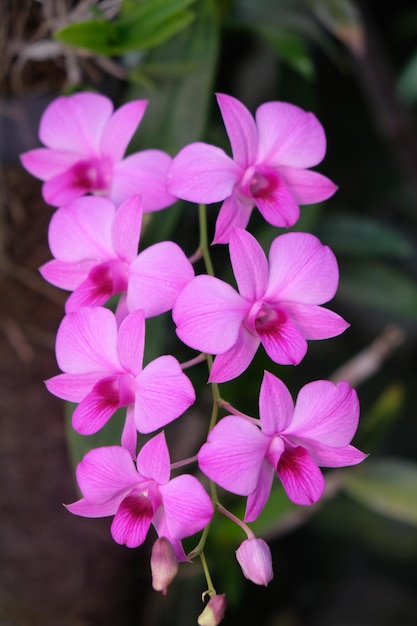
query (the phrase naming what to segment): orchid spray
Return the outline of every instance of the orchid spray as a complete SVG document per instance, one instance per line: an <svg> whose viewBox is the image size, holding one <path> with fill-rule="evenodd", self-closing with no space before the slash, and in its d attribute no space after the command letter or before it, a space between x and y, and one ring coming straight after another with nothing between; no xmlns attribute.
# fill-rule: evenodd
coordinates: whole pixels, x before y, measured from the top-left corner
<svg viewBox="0 0 417 626"><path fill-rule="evenodd" d="M328 178L310 169L323 159L327 145L323 128L314 115L286 102L267 102L258 108L255 120L243 104L227 94L216 96L234 156L203 142L188 145L173 159L158 149L124 156L125 150L147 107L146 101L129 102L114 113L111 101L102 95L85 93L57 98L46 110L40 124L40 139L44 146L21 155L24 167L43 181L43 198L57 208L50 222L49 243L53 258L39 269L47 281L70 292L56 342L56 358L62 373L45 382L51 394L78 404L72 416L73 429L85 436L99 431L119 408L126 412L121 439L108 446L91 449L77 466L76 475L82 498L66 507L73 514L88 517L112 517L111 534L116 542L132 548L142 545L150 532L156 536L151 558L153 587L165 594L182 561L200 559L208 585L201 595L208 601L197 623L218 625L226 610L226 594L216 592L204 553L213 515L223 515L236 524L244 535L235 555L245 577L258 585L267 585L273 578L271 550L262 537L256 537L248 524L256 520L267 504L275 475L294 504L308 507L322 497L326 481L320 468L356 465L366 455L350 444L359 423L358 397L348 382L313 381L302 387L295 402L283 381L266 370L259 389L259 418L248 416L222 399L219 384L239 377L250 366L258 349L264 350L273 364L299 365L308 350L308 341L335 337L349 326L338 314L323 306L335 296L339 278L336 256L311 233L289 232L274 237L267 256L255 236L246 230L255 206L271 227L294 226L300 214L299 205L326 200L337 188ZM205 362L208 367L207 378L212 387L213 407L207 422L207 439L191 457L172 463L164 429L190 409L199 396L184 370ZM144 214L166 208L180 198L199 204L200 246L190 261L176 243L166 240L139 250ZM183 365L172 355L164 354L145 364L146 319L171 311L178 338L197 353ZM215 276L207 239L206 203L223 202L217 218L213 243L227 245L237 288ZM220 500L217 487L247 499L242 520ZM192 263L204 257L206 272L196 276ZM192 549L185 550L183 540L199 533ZM105 305L116 297L114 312Z"/></svg>

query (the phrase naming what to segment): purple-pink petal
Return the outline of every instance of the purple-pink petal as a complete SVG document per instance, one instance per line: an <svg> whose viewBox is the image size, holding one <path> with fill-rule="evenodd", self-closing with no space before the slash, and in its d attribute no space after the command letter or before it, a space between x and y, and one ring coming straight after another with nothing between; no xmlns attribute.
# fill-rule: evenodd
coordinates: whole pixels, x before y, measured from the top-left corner
<svg viewBox="0 0 417 626"><path fill-rule="evenodd" d="M187 284L177 299L173 308L173 319L177 326L176 332L180 339L187 345L197 350L213 354L222 353L233 347L239 336L240 328L249 304L228 284L214 277L206 275L199 275Z"/></svg>
<svg viewBox="0 0 417 626"><path fill-rule="evenodd" d="M194 270L184 253L178 245L170 241L166 241L152 245L140 253L131 265L127 298L127 303L130 310L141 308L145 310L145 316L150 317L158 315L171 309L178 296L183 289L194 277Z"/></svg>
<svg viewBox="0 0 417 626"><path fill-rule="evenodd" d="M309 340L316 340L325 339L337 336L342 333L349 327L349 323L336 313L322 306L295 302L290 302L286 301L283 305L292 322L304 337Z"/></svg>
<svg viewBox="0 0 417 626"><path fill-rule="evenodd" d="M115 253L124 261L130 263L137 257L142 223L142 213L143 215L142 201L140 196L132 196L120 205L114 216L111 231L112 242Z"/></svg>
<svg viewBox="0 0 417 626"><path fill-rule="evenodd" d="M239 330L239 333L235 344L230 349L223 353L216 356L211 369L209 378L209 382L215 382L220 383L225 382L237 377L245 371L252 361L260 344L260 340L258 336L249 331L242 325Z"/></svg>
<svg viewBox="0 0 417 626"><path fill-rule="evenodd" d="M286 451L282 454L278 464L277 473L290 500L296 504L301 505L310 505L318 501L323 493L325 485L324 479L320 470L314 462L307 450L301 447L297 447Z"/></svg>
<svg viewBox="0 0 417 626"><path fill-rule="evenodd" d="M116 543L132 548L137 547L144 542L148 533L153 517L153 508L151 500L138 491L130 494L122 501L113 520L111 527L111 534Z"/></svg>
<svg viewBox="0 0 417 626"><path fill-rule="evenodd" d="M144 444L139 453L137 459L137 467L138 471L142 476L153 480L160 485L164 485L169 481L170 473L170 462L169 453L164 433L161 432Z"/></svg>
<svg viewBox="0 0 417 626"><path fill-rule="evenodd" d="M113 374L117 371L121 371L117 349L117 327L115 317L110 310L100 307L88 308L84 307L75 313L66 315L58 328L56 343L56 355L59 368L65 372L76 374L87 374L95 372L100 372Z"/></svg>
<svg viewBox="0 0 417 626"><path fill-rule="evenodd" d="M284 383L278 378L265 370L261 386L259 398L259 409L262 431L267 435L273 435L286 429L291 422L294 410L294 403L290 393Z"/></svg>
<svg viewBox="0 0 417 626"><path fill-rule="evenodd" d="M269 323L258 327L257 332L260 340L268 356L276 363L284 365L298 365L304 357L307 351L307 343L303 336L286 315L283 319L277 318L276 322L272 321Z"/></svg>
<svg viewBox="0 0 417 626"><path fill-rule="evenodd" d="M53 206L64 206L69 204L86 193L86 188L84 183L76 175L74 168L78 165L76 163L74 166L51 178L45 182L42 188L42 194L45 202Z"/></svg>
<svg viewBox="0 0 417 626"><path fill-rule="evenodd" d="M49 392L62 399L74 402L80 402L92 389L97 382L103 378L103 372L91 372L93 373L73 374L60 374L51 378L44 382Z"/></svg>
<svg viewBox="0 0 417 626"><path fill-rule="evenodd" d="M217 94L217 100L231 145L234 159L238 165L244 168L253 163L256 158L258 143L258 134L255 122L252 116L246 107L238 100L226 94Z"/></svg>
<svg viewBox="0 0 417 626"><path fill-rule="evenodd" d="M127 408L125 421L122 432L121 439L121 446L127 450L128 450L133 460L136 458L137 438L137 431L134 419L134 407L132 403Z"/></svg>
<svg viewBox="0 0 417 626"><path fill-rule="evenodd" d="M264 252L262 248L255 238L246 231L242 229L234 229L231 234L230 238L229 247L231 262L240 295L251 302L262 298L266 290L268 283L269 272L268 263Z"/></svg>
<svg viewBox="0 0 417 626"><path fill-rule="evenodd" d="M176 199L167 189L166 183L167 175L172 159L168 154L159 150L145 150L133 154L115 164L113 174L109 196L116 206L135 195L141 195L143 207L143 212L153 212L164 208L174 203Z"/></svg>
<svg viewBox="0 0 417 626"><path fill-rule="evenodd" d="M19 156L24 168L34 176L42 180L47 180L52 177L56 176L72 166L80 159L80 155L76 153L59 150L53 150L46 148L39 148L25 152Z"/></svg>
<svg viewBox="0 0 417 626"><path fill-rule="evenodd" d="M53 101L46 109L41 120L39 132L40 141L48 147L58 150L66 150L83 154L98 154L102 135L106 125L113 111L113 106L110 100L103 95L92 93L77 93L69 96L62 96Z"/></svg>
<svg viewBox="0 0 417 626"><path fill-rule="evenodd" d="M166 425L179 417L195 402L195 391L188 377L184 374L178 361L173 356L165 355L150 362L137 377L135 382L136 388L135 417L136 427L140 433L150 433Z"/></svg>
<svg viewBox="0 0 417 626"><path fill-rule="evenodd" d="M87 277L91 269L94 267L95 263L94 259L90 259L85 261L75 262L69 262L53 259L40 267L39 272L46 281L62 289L69 290L71 291L76 289Z"/></svg>
<svg viewBox="0 0 417 626"><path fill-rule="evenodd" d="M114 205L106 199L87 196L76 200L69 205L57 210L51 218L48 235L49 246L54 257L62 261L73 262L80 262L91 259L95 259L95 264L115 257L112 239L112 224L116 211Z"/></svg>
<svg viewBox="0 0 417 626"><path fill-rule="evenodd" d="M335 447L315 442L306 442L306 440L300 438L300 445L303 445L309 452L312 458L316 464L322 467L342 467L355 465L363 461L368 455L364 453L352 445L348 445L340 447ZM297 438L290 438L295 440Z"/></svg>
<svg viewBox="0 0 417 626"><path fill-rule="evenodd" d="M293 197L297 203L302 205L307 204L312 204L324 201L334 195L338 188L330 179L319 173L314 171L285 167L280 167L279 172L282 179Z"/></svg>
<svg viewBox="0 0 417 626"><path fill-rule="evenodd" d="M213 513L213 506L208 495L198 480L194 477L188 474L184 474L176 477L160 487L160 491L163 501L163 506L166 522L170 537L177 539L181 539L190 536L203 529L211 520Z"/></svg>
<svg viewBox="0 0 417 626"><path fill-rule="evenodd" d="M117 379L113 378L99 380L94 387L75 409L72 416L72 425L75 431L83 435L90 435L99 431L108 421L120 406L119 401L119 391Z"/></svg>
<svg viewBox="0 0 417 626"><path fill-rule="evenodd" d="M268 461L264 459L259 474L258 483L256 489L248 496L246 506L244 521L247 522L253 522L258 518L265 506L270 494L275 473L275 469Z"/></svg>
<svg viewBox="0 0 417 626"><path fill-rule="evenodd" d="M270 102L262 104L257 110L256 116L259 138L258 162L264 162L274 166L284 165L302 168L308 168L317 165L324 157L326 149L326 140L324 131L322 126L313 113L307 112L295 105L283 102Z"/></svg>
<svg viewBox="0 0 417 626"><path fill-rule="evenodd" d="M118 340L118 353L121 365L127 371L134 376L137 376L142 370L145 340L145 327L144 314L143 310L137 310L124 318L119 327Z"/></svg>
<svg viewBox="0 0 417 626"><path fill-rule="evenodd" d="M212 203L220 201L231 195L234 187L242 175L242 168L236 163L220 148L200 142L188 145L179 152L172 162L168 177L168 188L170 192L179 198L198 203Z"/></svg>
<svg viewBox="0 0 417 626"><path fill-rule="evenodd" d="M116 497L104 503L100 504L91 503L87 499L83 498L73 503L64 506L73 514L89 518L97 518L111 516L115 514L120 504L120 497Z"/></svg>
<svg viewBox="0 0 417 626"><path fill-rule="evenodd" d="M101 141L101 154L111 157L112 161L116 162L122 159L129 144L134 134L144 115L147 105L147 100L138 100L129 102L118 108L108 120L103 130Z"/></svg>
<svg viewBox="0 0 417 626"><path fill-rule="evenodd" d="M269 302L292 301L310 304L323 304L332 298L335 294L337 289L339 276L337 261L332 251L321 243L315 236L307 233L287 233L275 238L271 245L269 255L270 275L268 288L265 297Z"/></svg>
<svg viewBox="0 0 417 626"><path fill-rule="evenodd" d="M303 437L311 441L336 447L349 444L357 429L359 417L359 401L356 393L346 381L339 382L337 385L329 381L319 380L307 384L299 391L292 421L285 434Z"/></svg>
<svg viewBox="0 0 417 626"><path fill-rule="evenodd" d="M266 221L274 226L287 228L294 225L298 220L300 213L300 209L294 197L283 180L282 181L277 174L278 181L276 187L271 189L269 193L258 194L254 199L256 206Z"/></svg>
<svg viewBox="0 0 417 626"><path fill-rule="evenodd" d="M234 192L225 199L219 211L216 222L215 229L215 233L212 244L217 244L228 243L233 228L240 228L245 229L248 224L254 204L251 198L246 198Z"/></svg>
<svg viewBox="0 0 417 626"><path fill-rule="evenodd" d="M115 498L119 498L119 503L140 480L128 451L119 446L109 446L107 447L95 448L89 451L78 465L76 471L77 482L84 497L93 504L102 504Z"/></svg>
<svg viewBox="0 0 417 626"><path fill-rule="evenodd" d="M255 425L242 417L232 416L226 416L210 432L207 441L201 448L198 454L198 461L200 469L212 480L225 489L239 495L248 495L256 489L264 457L270 440Z"/></svg>
<svg viewBox="0 0 417 626"><path fill-rule="evenodd" d="M74 313L83 307L95 307L104 305L110 297L114 294L113 284L110 263L95 266L84 281L74 289L73 293L67 299L65 306L66 313Z"/></svg>

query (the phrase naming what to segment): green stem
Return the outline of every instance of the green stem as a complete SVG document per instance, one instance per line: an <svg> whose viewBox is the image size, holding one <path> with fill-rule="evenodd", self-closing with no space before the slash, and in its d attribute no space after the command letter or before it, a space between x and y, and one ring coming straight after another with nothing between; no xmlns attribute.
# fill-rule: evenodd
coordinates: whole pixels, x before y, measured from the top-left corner
<svg viewBox="0 0 417 626"><path fill-rule="evenodd" d="M201 551L199 556L201 560L208 588L206 592L207 593L211 596L215 595L216 593L210 574L207 562L205 556L204 551Z"/></svg>
<svg viewBox="0 0 417 626"><path fill-rule="evenodd" d="M206 268L207 274L215 277L214 270L209 251L207 229L206 206L200 203L199 208L199 217L200 239L199 249L200 249L203 256Z"/></svg>

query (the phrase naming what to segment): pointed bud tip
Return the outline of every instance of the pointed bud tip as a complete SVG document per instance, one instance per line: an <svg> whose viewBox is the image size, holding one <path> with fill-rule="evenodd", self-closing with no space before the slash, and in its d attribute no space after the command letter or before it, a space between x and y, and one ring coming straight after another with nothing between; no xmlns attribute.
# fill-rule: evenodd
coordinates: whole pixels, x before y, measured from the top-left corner
<svg viewBox="0 0 417 626"><path fill-rule="evenodd" d="M197 621L199 626L218 626L223 619L225 613L226 607L227 602L225 594L217 594L212 596L202 612L199 616Z"/></svg>
<svg viewBox="0 0 417 626"><path fill-rule="evenodd" d="M163 595L167 595L167 587L174 579L178 571L178 562L171 544L165 537L160 537L155 542L152 548L150 561L152 577L152 586L155 591L161 591Z"/></svg>

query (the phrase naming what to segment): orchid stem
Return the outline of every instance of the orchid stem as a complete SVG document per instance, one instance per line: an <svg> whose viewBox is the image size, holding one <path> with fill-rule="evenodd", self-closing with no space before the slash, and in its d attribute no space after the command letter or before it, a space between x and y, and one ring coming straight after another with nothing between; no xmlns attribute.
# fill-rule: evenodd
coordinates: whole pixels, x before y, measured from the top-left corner
<svg viewBox="0 0 417 626"><path fill-rule="evenodd" d="M200 241L199 248L203 256L207 272L210 276L215 276L214 270L209 251L207 231L206 205L200 204L199 207L199 219L200 237Z"/></svg>

